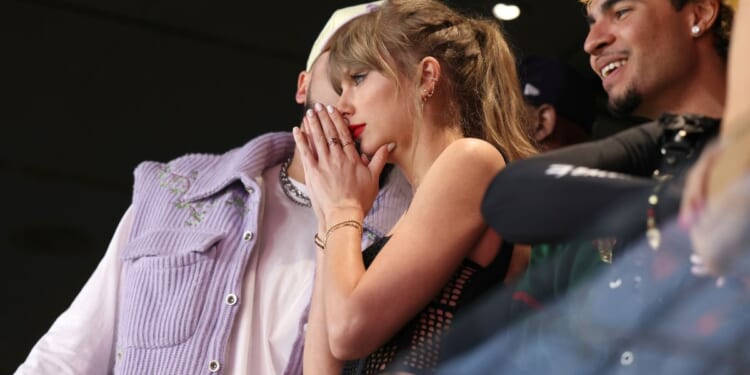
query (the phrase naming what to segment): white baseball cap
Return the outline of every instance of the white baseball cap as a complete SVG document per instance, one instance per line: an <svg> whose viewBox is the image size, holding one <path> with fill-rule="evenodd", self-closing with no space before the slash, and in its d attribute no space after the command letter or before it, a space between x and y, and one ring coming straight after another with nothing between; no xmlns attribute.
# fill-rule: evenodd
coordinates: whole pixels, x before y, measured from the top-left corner
<svg viewBox="0 0 750 375"><path fill-rule="evenodd" d="M373 11L377 9L382 2L382 0L347 7L336 10L331 16L328 21L319 34L313 45L307 60L306 69L308 72L312 65L319 56L323 52L329 40L338 29L345 24L355 18Z"/></svg>

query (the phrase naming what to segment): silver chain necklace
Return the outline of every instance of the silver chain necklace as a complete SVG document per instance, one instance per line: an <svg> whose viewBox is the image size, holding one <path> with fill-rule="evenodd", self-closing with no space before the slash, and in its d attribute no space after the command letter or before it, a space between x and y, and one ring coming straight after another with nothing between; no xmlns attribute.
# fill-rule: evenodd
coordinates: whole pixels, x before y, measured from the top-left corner
<svg viewBox="0 0 750 375"><path fill-rule="evenodd" d="M288 168L291 161L291 156L282 164L279 175L279 180L283 191L288 198L294 203L301 206L307 207L311 207L311 203L310 198L296 188L291 181L288 175Z"/></svg>

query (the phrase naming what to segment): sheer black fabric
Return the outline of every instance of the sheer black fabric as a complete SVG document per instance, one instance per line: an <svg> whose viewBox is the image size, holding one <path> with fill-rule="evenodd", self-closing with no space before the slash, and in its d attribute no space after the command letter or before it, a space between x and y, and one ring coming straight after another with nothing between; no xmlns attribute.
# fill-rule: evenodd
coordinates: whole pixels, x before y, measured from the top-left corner
<svg viewBox="0 0 750 375"><path fill-rule="evenodd" d="M451 329L454 320L461 309L475 300L486 291L502 282L507 271L513 250L512 244L504 243L498 255L492 263L484 268L469 259L465 259L446 285L436 297L413 319L408 323L387 343L365 358L347 362L344 367L343 374L375 374L385 372L404 372L418 374L426 374L433 373L441 361L441 345L444 334ZM390 238L384 237L366 249L362 254L367 268Z"/></svg>

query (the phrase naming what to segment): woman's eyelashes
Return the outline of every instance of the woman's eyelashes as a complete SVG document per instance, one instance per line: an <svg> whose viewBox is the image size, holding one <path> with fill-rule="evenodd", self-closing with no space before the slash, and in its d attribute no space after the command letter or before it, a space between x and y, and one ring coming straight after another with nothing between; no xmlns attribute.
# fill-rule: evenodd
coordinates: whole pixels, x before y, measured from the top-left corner
<svg viewBox="0 0 750 375"><path fill-rule="evenodd" d="M364 81L364 80L367 75L366 71L361 73L351 74L349 75L337 84L334 85L334 90L340 97L343 93L347 87L352 87L357 86Z"/></svg>
<svg viewBox="0 0 750 375"><path fill-rule="evenodd" d="M350 77L351 81L353 82L355 86L361 84L359 83L363 82L367 74L366 72L362 72L360 73L352 74Z"/></svg>

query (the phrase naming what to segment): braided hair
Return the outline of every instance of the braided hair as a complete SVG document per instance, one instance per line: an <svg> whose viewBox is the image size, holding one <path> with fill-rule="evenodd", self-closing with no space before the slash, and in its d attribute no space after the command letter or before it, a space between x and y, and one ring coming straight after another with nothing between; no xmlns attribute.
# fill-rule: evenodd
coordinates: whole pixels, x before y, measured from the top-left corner
<svg viewBox="0 0 750 375"><path fill-rule="evenodd" d="M378 10L353 20L339 31L339 36L334 38L330 48L329 71L333 85L340 88L342 77L348 72L362 70L377 70L395 80L400 91L415 93L421 80L419 62L428 55L439 61L442 73L435 89L448 93L447 114L455 125L459 123L464 136L480 138L492 143L510 161L530 156L537 153L526 124L524 103L517 76L514 56L498 24L493 21L463 15L436 0L386 0ZM412 94L415 117L421 122L420 96Z"/></svg>

